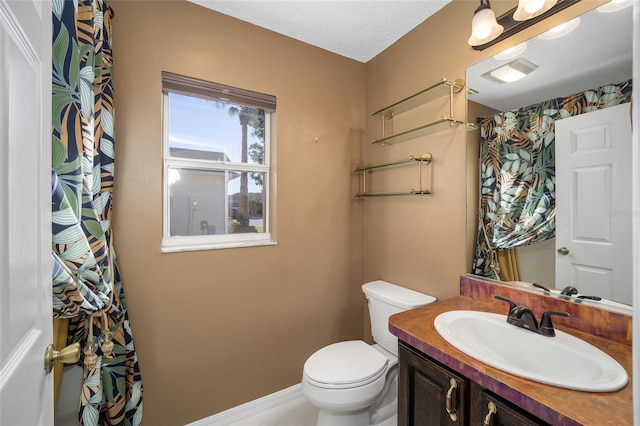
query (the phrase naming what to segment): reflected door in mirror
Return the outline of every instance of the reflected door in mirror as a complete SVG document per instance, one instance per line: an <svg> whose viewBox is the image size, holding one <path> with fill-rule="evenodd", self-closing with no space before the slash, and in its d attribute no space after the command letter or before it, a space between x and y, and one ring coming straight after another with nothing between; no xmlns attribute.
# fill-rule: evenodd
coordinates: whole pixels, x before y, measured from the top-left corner
<svg viewBox="0 0 640 426"><path fill-rule="evenodd" d="M595 295L622 303L631 304L632 298L631 285L632 257L628 249L631 245L631 220L632 216L631 173L631 130L628 103L556 121L556 205L557 209L556 228L556 286L574 285L584 295Z"/></svg>

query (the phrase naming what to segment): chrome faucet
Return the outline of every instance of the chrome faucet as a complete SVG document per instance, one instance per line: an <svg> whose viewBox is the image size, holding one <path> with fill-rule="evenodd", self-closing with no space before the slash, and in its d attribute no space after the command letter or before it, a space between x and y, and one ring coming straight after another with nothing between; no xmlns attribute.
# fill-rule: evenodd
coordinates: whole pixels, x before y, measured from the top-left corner
<svg viewBox="0 0 640 426"><path fill-rule="evenodd" d="M532 310L525 306L517 305L511 300L501 296L497 295L494 298L507 302L510 306L506 321L510 324L526 329L545 336L551 337L555 336L555 331L551 319L553 315L569 318L569 314L565 312L553 311L547 311L543 313L540 323L538 323Z"/></svg>

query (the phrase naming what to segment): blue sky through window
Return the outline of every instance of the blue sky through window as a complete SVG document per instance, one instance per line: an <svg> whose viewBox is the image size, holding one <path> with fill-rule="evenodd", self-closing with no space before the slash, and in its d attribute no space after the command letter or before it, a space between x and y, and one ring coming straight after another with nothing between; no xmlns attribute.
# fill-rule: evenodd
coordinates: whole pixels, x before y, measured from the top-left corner
<svg viewBox="0 0 640 426"><path fill-rule="evenodd" d="M234 105L201 98L173 93L169 93L169 147L174 148L180 148L212 152L221 152L226 154L229 161L236 162L241 162L242 129L238 117L229 115L229 108ZM238 192L239 188L239 179L235 179L229 182L230 193ZM252 179L249 179L249 192L262 192L262 188L255 185ZM261 143L259 139L251 135L252 128L248 128L248 146L256 142ZM249 156L247 162L255 164Z"/></svg>
<svg viewBox="0 0 640 426"><path fill-rule="evenodd" d="M229 115L229 107L234 105L180 94L170 93L169 98L170 105L169 134L169 143L170 147L216 152L225 152L231 162L241 162L241 128L238 117ZM256 142L261 142L256 138L251 136L251 128L249 128L248 146ZM253 163L249 157L248 162Z"/></svg>

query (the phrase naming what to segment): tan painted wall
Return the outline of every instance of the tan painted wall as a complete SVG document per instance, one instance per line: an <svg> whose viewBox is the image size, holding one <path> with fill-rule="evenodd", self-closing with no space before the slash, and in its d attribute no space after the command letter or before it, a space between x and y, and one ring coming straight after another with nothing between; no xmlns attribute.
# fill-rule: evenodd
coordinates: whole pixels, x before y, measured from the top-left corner
<svg viewBox="0 0 640 426"><path fill-rule="evenodd" d="M182 1L114 1L114 47L117 124L117 151L114 224L116 245L144 381L146 425L176 425L199 419L300 382L304 360L316 349L338 340L361 338L363 331L362 256L361 213L353 209L351 170L359 161L364 131L364 65ZM162 234L162 169L161 70L170 71L277 96L277 138L275 150L277 246L164 254L159 253Z"/></svg>
<svg viewBox="0 0 640 426"><path fill-rule="evenodd" d="M387 147L372 146L368 143L379 135L379 122L369 116L373 110L423 88L442 77L463 78L466 67L561 21L559 16L487 51L475 52L466 43L476 1L456 0L366 65L340 57L182 1L116 1L111 2L114 12L117 152L114 223L115 239L145 386L145 424L184 424L298 383L304 361L315 350L334 341L362 337L364 319L360 283L372 279L384 279L444 298L458 294L458 277L467 271L465 254L474 237L466 232L468 216L467 173L466 133L464 128ZM162 231L161 70L170 71L278 96L277 139L275 153L277 246L169 254L159 254ZM352 201L358 180L350 173L355 165L432 152L432 195L421 197L397 197ZM464 94L456 96L455 115L465 120ZM585 0L561 16L575 16L577 8L592 9L593 2ZM514 3L496 0L491 4L499 14ZM407 173L399 172L400 179L411 179Z"/></svg>

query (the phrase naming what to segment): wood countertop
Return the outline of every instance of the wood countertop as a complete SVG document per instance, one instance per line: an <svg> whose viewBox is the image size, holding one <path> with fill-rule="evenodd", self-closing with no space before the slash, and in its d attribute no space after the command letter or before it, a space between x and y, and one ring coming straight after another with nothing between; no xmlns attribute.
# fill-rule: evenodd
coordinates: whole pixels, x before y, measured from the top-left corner
<svg viewBox="0 0 640 426"><path fill-rule="evenodd" d="M441 313L453 310L473 310L506 314L504 308L500 311L494 306L466 296L458 296L420 308L393 315L389 320L389 330L401 340L487 389L554 426L581 425L617 426L632 425L633 420L632 377L632 350L630 346L596 336L565 326L556 326L556 328L580 338L599 348L617 360L627 372L629 379L627 386L620 391L603 393L576 391L543 384L519 377L494 368L469 356L452 346L441 337L434 327L434 318Z"/></svg>

